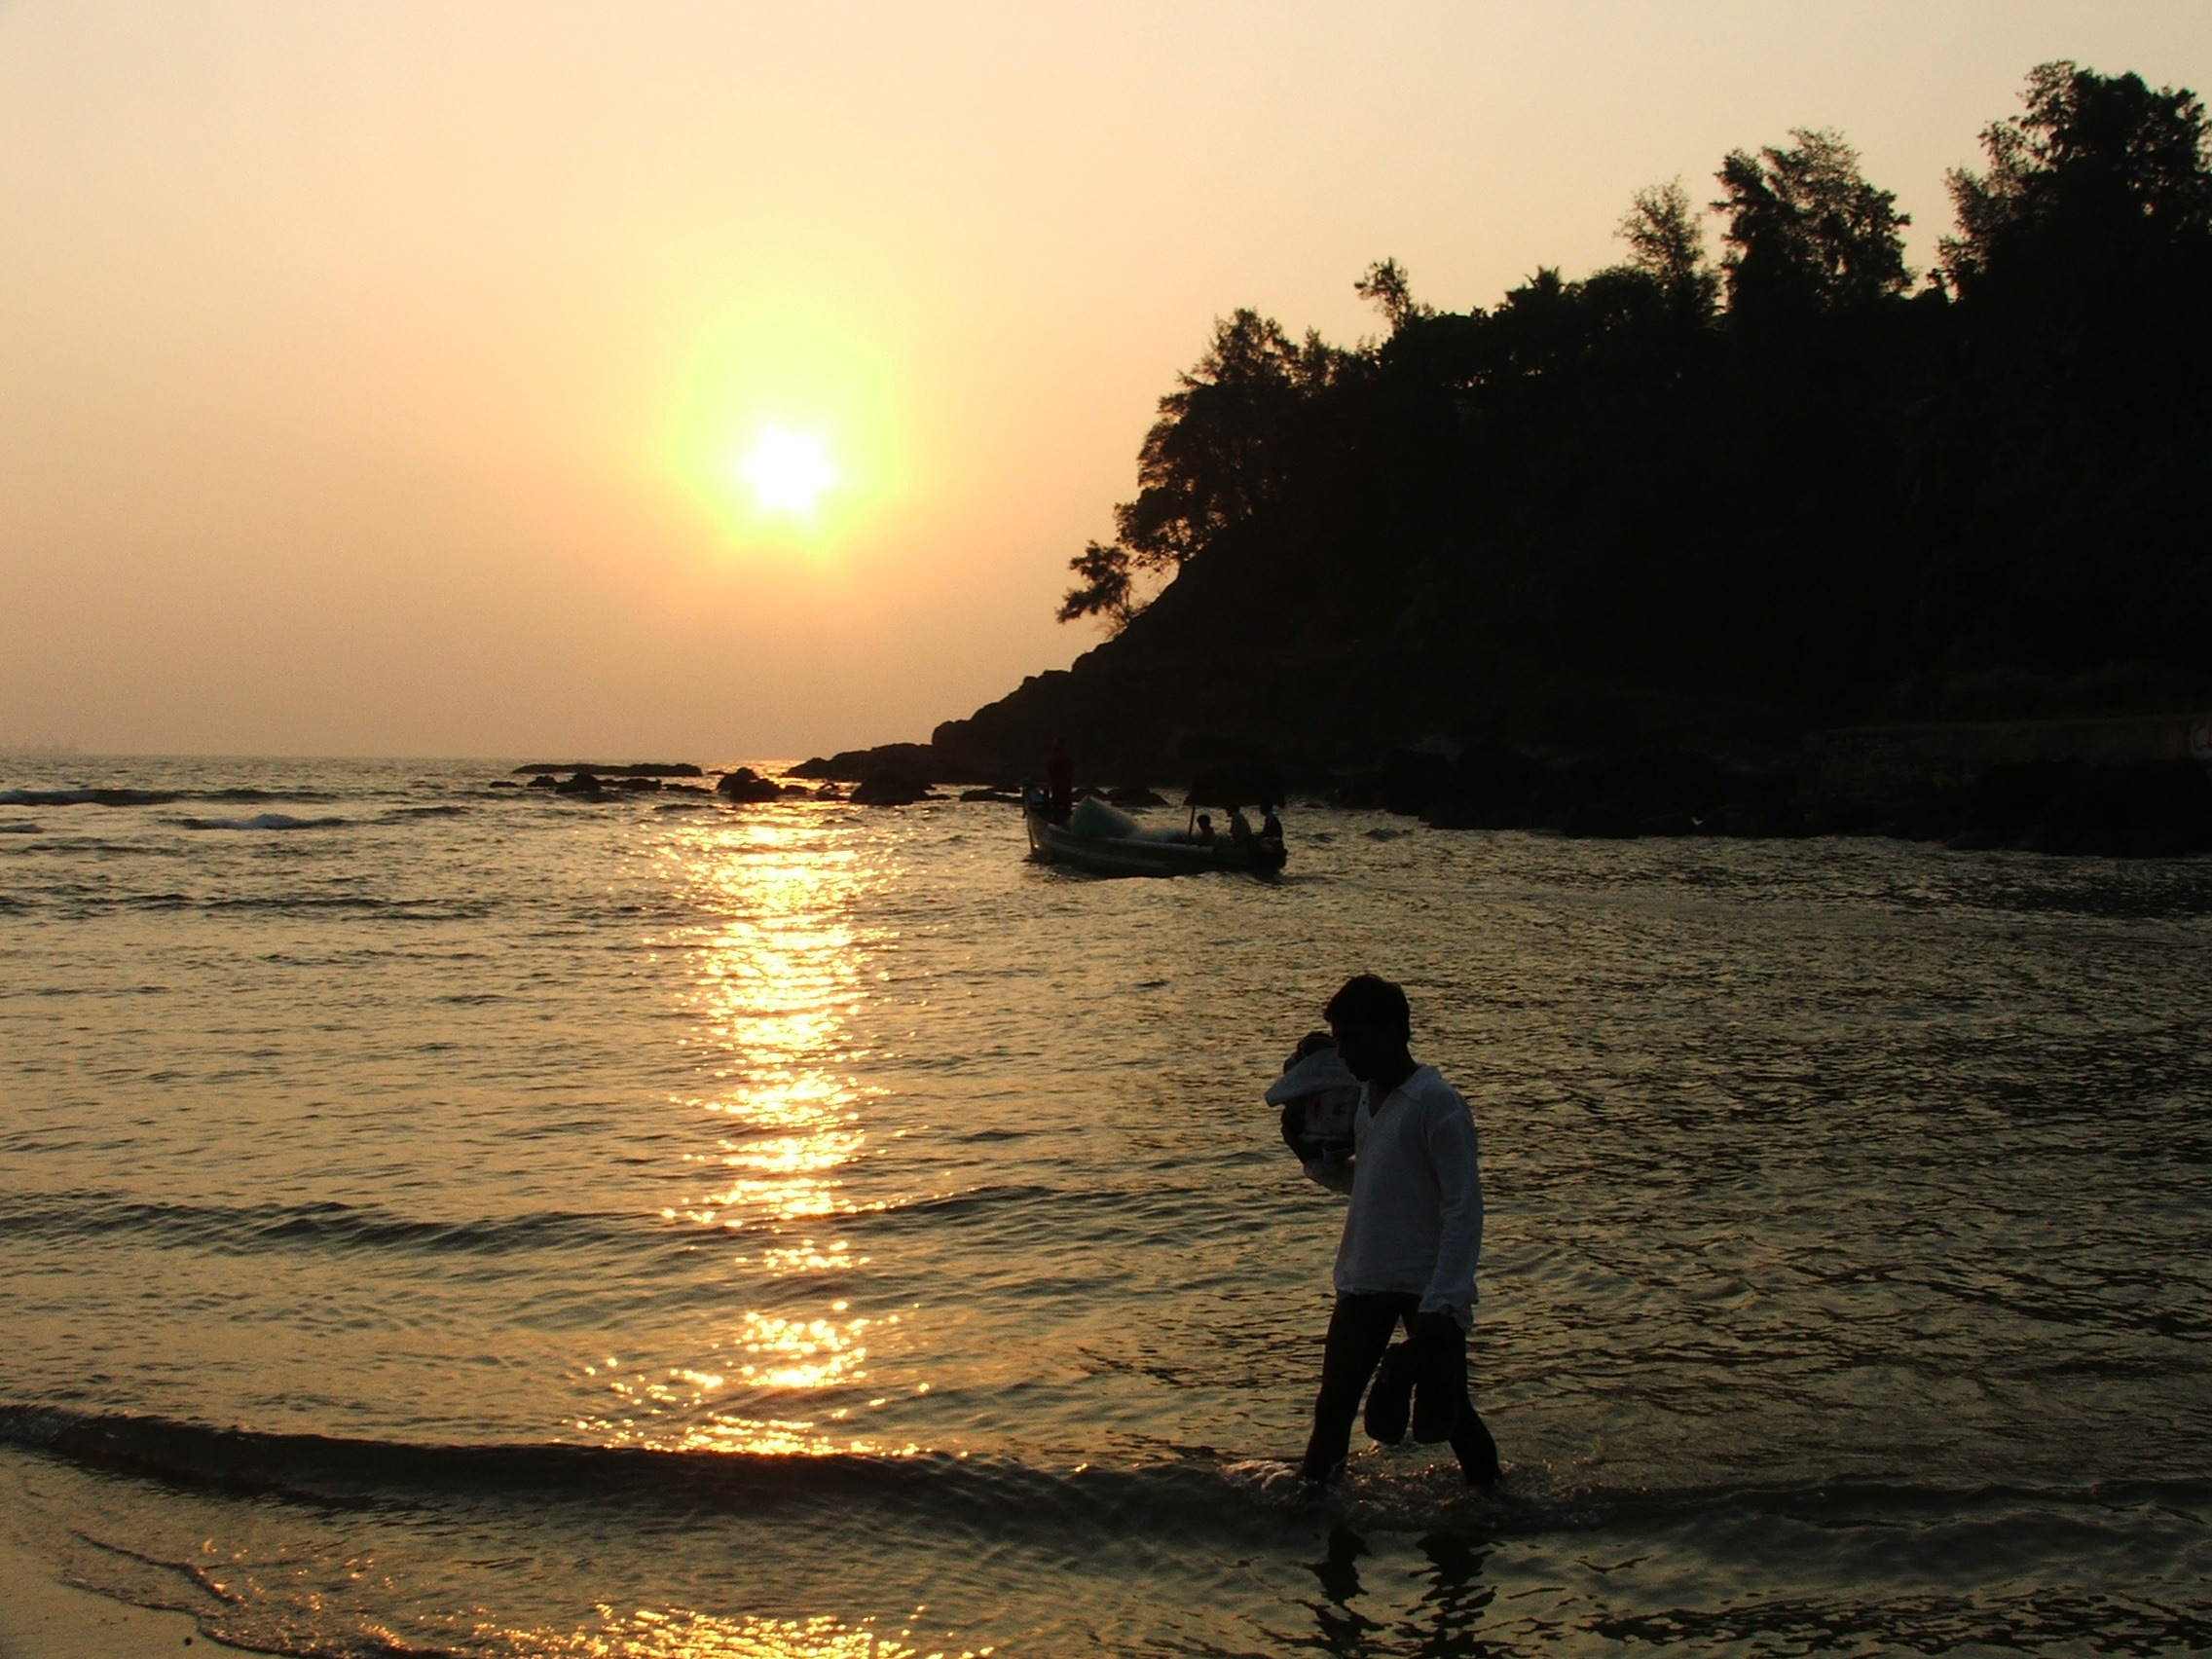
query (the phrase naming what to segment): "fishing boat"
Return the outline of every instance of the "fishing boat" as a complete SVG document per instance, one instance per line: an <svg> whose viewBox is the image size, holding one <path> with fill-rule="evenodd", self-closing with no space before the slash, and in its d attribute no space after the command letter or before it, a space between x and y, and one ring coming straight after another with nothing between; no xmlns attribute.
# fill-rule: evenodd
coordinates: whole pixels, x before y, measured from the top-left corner
<svg viewBox="0 0 2212 1659"><path fill-rule="evenodd" d="M1061 863L1095 874L1167 876L1223 869L1270 876L1283 866L1286 852L1278 841L1253 839L1239 843L1221 836L1201 842L1194 829L1148 828L1102 800L1089 796L1078 802L1066 825L1056 823L1049 816L1042 795L1033 791L1025 794L1023 807L1032 858L1040 862Z"/></svg>

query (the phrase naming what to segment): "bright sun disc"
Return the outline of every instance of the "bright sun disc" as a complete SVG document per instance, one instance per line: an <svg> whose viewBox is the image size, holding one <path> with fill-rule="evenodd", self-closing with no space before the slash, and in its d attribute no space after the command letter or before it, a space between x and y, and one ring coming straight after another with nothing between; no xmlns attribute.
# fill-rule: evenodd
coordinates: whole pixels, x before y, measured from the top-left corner
<svg viewBox="0 0 2212 1659"><path fill-rule="evenodd" d="M835 479L818 436L772 428L764 432L739 470L753 490L760 509L804 515L810 512L820 493Z"/></svg>

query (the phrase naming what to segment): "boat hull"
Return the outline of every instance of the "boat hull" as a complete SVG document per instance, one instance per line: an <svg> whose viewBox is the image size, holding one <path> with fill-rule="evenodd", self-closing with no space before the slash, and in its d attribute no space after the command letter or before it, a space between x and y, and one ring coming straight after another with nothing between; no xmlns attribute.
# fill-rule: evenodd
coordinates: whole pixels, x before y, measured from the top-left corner
<svg viewBox="0 0 2212 1659"><path fill-rule="evenodd" d="M1243 847L1221 841L1209 845L1125 836L1079 835L1032 809L1024 812L1032 857L1041 862L1059 863L1096 874L1164 876L1224 870L1272 875L1284 863L1281 850L1254 843Z"/></svg>

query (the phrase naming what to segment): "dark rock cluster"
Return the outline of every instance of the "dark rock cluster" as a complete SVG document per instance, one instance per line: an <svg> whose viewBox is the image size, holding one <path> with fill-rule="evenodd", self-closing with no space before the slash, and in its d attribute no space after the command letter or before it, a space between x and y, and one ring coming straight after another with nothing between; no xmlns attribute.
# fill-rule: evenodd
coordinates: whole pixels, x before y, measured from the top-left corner
<svg viewBox="0 0 2212 1659"><path fill-rule="evenodd" d="M2212 771L2186 760L2109 764L2056 760L1994 765L1959 785L1907 788L1886 798L1807 799L1794 773L1779 766L1725 766L1693 751L1655 751L1548 762L1500 747L1477 747L1453 759L1414 751L1393 752L1376 768L1343 779L1330 793L1335 804L1388 810L1444 829L1528 829L1590 838L1694 835L1769 838L1862 833L1943 843L1960 850L2011 849L2061 855L2164 857L2212 851Z"/></svg>
<svg viewBox="0 0 2212 1659"><path fill-rule="evenodd" d="M587 769L556 782L549 774L540 774L533 779L530 788L551 788L557 794L592 800L602 800L627 794L661 792L665 787L659 777L648 775L602 776Z"/></svg>
<svg viewBox="0 0 2212 1659"><path fill-rule="evenodd" d="M874 771L866 776L850 793L849 799L856 804L875 806L897 806L940 798L931 792L927 782L895 771Z"/></svg>
<svg viewBox="0 0 2212 1659"><path fill-rule="evenodd" d="M601 778L698 778L703 776L702 768L693 763L649 762L640 763L569 762L531 762L514 768L515 775L586 774Z"/></svg>
<svg viewBox="0 0 2212 1659"><path fill-rule="evenodd" d="M1416 750L1391 751L1378 766L1341 777L1328 793L1337 804L1388 810L1445 829L1545 830L1572 837L1630 838L1645 835L1793 836L1810 832L1806 817L1796 800L1793 773L1751 766L1724 767L1707 756L1676 748L1544 760L1499 743L1472 745L1456 757Z"/></svg>
<svg viewBox="0 0 2212 1659"><path fill-rule="evenodd" d="M1103 791L1104 798L1116 806L1125 808L1138 808L1164 805L1167 799L1142 783L1125 783Z"/></svg>
<svg viewBox="0 0 2212 1659"><path fill-rule="evenodd" d="M829 757L811 757L791 770L790 776L857 785L876 776L905 779L924 788L934 784L972 781L986 774L958 772L948 768L949 758L930 744L893 743L866 749L841 752Z"/></svg>
<svg viewBox="0 0 2212 1659"><path fill-rule="evenodd" d="M2031 762L1994 766L1966 786L1899 802L1877 828L1884 832L1918 839L1940 839L1953 848L1972 850L2005 848L2061 855L2168 857L2212 851L2212 773L2193 761L2177 760L2104 767L2074 761Z"/></svg>
<svg viewBox="0 0 2212 1659"><path fill-rule="evenodd" d="M1293 789L1346 809L1388 811L1444 830L1526 830L1584 839L1680 836L1774 838L1851 833L1943 843L1960 850L2012 849L2061 855L2161 857L2212 852L2212 772L2200 758L2111 762L2076 759L1988 762L1861 775L1846 789L1812 764L1811 739L1802 775L1795 749L1769 749L1722 758L1686 746L1632 745L1596 753L1537 752L1493 739L1388 749L1371 765L1288 764L1250 751L1187 770L1186 805L1221 808L1284 802ZM721 775L713 793L726 802L749 805L807 796L889 807L940 799L931 785L977 775L932 745L895 744L810 760L793 774L829 780L813 790L739 767ZM617 772L532 773L527 787L594 802L663 791L705 793L703 787L664 780L700 774L697 768L627 767ZM1079 788L1124 808L1164 805L1164 797L1146 784ZM1016 803L1019 778L961 791L962 801Z"/></svg>
<svg viewBox="0 0 2212 1659"><path fill-rule="evenodd" d="M786 789L755 772L752 768L740 766L725 774L718 781L715 793L727 800L742 803L756 803L779 800L786 797ZM789 793L797 794L805 793L794 787Z"/></svg>

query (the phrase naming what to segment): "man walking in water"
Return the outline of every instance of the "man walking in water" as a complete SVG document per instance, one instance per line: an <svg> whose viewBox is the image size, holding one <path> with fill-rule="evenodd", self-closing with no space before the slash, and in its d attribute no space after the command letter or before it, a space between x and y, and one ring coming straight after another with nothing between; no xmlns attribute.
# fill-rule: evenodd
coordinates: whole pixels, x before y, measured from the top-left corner
<svg viewBox="0 0 2212 1659"><path fill-rule="evenodd" d="M1401 987L1365 974L1347 980L1324 1010L1346 1069L1365 1086L1355 1122L1352 1164L1317 1161L1308 1165L1316 1180L1351 1196L1333 1273L1337 1298L1326 1339L1322 1380L1301 1475L1311 1484L1341 1476L1361 1396L1382 1364L1366 1419L1369 1433L1387 1445L1404 1438L1410 1413L1417 1441L1450 1440L1469 1486L1487 1490L1500 1479L1496 1448L1466 1391L1466 1351L1483 1227L1478 1137L1468 1105L1432 1066L1417 1064L1410 1052L1410 1009ZM1393 1348L1390 1340L1402 1320L1409 1341Z"/></svg>

